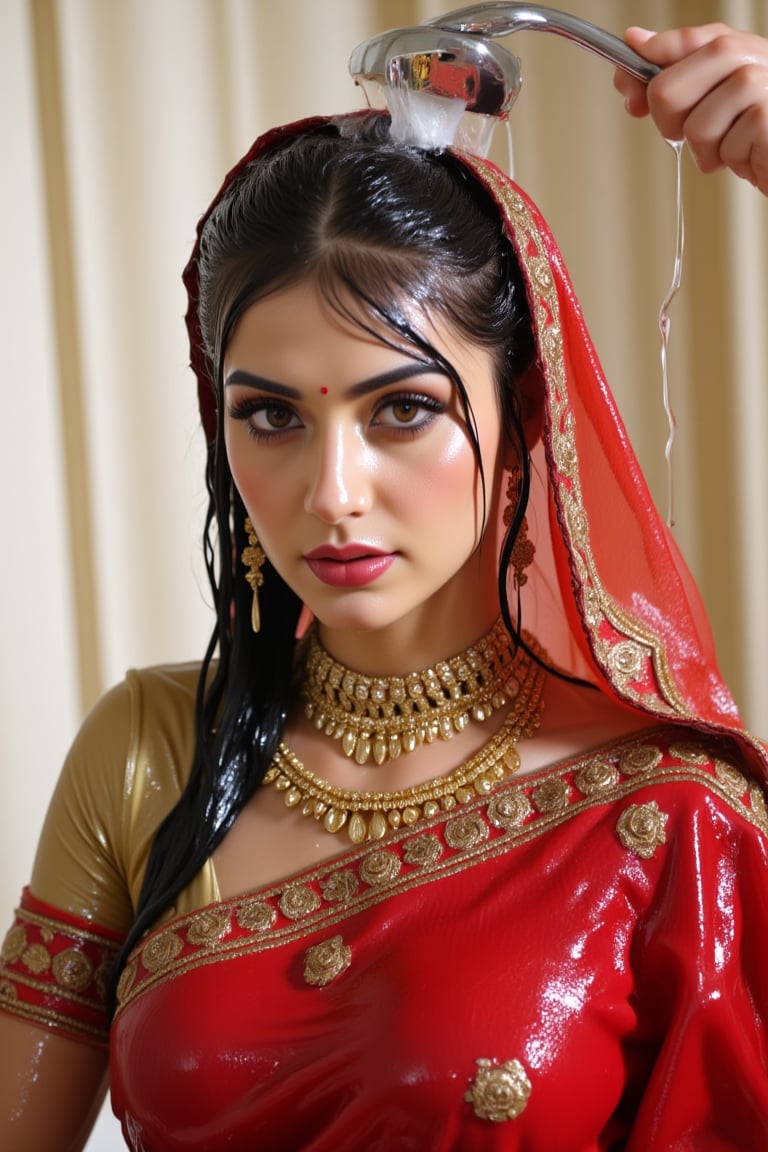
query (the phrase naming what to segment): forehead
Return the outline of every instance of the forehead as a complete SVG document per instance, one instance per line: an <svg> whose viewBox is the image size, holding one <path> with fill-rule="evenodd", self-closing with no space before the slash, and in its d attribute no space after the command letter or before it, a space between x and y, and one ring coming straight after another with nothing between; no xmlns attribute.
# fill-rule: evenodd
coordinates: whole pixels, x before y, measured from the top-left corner
<svg viewBox="0 0 768 1152"><path fill-rule="evenodd" d="M265 362L296 364L304 362L308 368L321 368L324 358L331 362L343 359L351 363L409 358L425 359L444 358L463 377L465 369L484 369L491 361L491 354L467 341L444 317L432 317L426 308L412 301L398 302L392 305L389 323L367 302L342 285L337 285L329 292L311 276L272 293L247 307L235 325L224 356L225 370L230 370L243 358Z"/></svg>
<svg viewBox="0 0 768 1152"><path fill-rule="evenodd" d="M387 328L366 314L353 298L338 305L321 291L313 280L304 280L272 293L247 307L235 324L224 358L225 368L243 359L271 363L299 364L306 360L308 366L320 367L323 361L374 356L388 351Z"/></svg>

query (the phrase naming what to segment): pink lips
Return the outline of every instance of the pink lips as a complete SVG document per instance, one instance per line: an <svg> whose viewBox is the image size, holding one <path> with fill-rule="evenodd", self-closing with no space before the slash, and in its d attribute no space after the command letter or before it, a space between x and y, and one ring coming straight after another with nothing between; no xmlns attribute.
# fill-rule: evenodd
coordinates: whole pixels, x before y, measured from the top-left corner
<svg viewBox="0 0 768 1152"><path fill-rule="evenodd" d="M363 544L350 544L341 547L321 546L306 554L304 558L313 574L324 583L330 586L351 588L364 586L371 583L388 570L395 558L395 553L387 553Z"/></svg>

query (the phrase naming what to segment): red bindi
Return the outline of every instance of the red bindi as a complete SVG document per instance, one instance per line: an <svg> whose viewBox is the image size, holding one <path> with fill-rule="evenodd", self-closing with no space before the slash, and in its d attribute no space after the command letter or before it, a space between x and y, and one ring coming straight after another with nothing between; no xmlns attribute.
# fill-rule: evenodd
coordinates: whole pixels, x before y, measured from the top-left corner
<svg viewBox="0 0 768 1152"><path fill-rule="evenodd" d="M326 395L328 392L328 388L324 386L320 389L321 396L322 395Z"/></svg>

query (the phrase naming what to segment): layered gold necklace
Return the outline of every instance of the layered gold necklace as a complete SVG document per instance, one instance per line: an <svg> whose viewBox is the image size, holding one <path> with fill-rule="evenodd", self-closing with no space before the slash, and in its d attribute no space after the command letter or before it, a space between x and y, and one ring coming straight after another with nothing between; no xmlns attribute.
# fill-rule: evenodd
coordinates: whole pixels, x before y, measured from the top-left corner
<svg viewBox="0 0 768 1152"><path fill-rule="evenodd" d="M484 639L451 660L405 677L367 678L336 663L313 634L308 638L301 682L308 712L318 728L343 743L344 732L354 732L355 744L344 751L362 764L361 752L367 748L379 764L388 757L464 730L470 719L484 720L499 708L510 707L502 727L482 749L449 773L409 788L391 792L339 789L308 770L285 744L281 743L263 780L281 792L285 805L319 821L330 834L344 830L353 844L383 837L387 831L452 809L486 793L521 766L515 743L537 730L541 714L545 670L520 647L513 655L509 635L499 622ZM544 655L531 636L524 634L525 643L540 657ZM385 756L376 758L376 740L384 742Z"/></svg>

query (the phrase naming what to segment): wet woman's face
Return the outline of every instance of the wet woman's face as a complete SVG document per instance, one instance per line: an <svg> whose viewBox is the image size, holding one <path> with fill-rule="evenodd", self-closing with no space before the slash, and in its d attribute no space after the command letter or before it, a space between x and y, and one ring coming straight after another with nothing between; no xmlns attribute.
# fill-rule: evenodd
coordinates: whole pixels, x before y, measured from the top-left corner
<svg viewBox="0 0 768 1152"><path fill-rule="evenodd" d="M265 552L281 576L328 629L376 630L408 616L454 605L458 612L483 588L495 585L497 548L481 542L484 524L481 475L453 384L437 365L415 357L413 348L392 348L328 307L311 282L303 282L250 306L237 322L224 359L225 440L232 474ZM495 524L502 470L501 431L491 354L454 338L439 322L425 332L432 343L456 368L465 385L474 412L487 487L486 523Z"/></svg>

